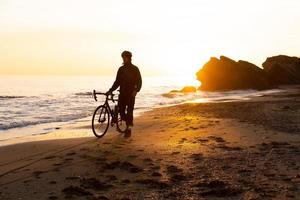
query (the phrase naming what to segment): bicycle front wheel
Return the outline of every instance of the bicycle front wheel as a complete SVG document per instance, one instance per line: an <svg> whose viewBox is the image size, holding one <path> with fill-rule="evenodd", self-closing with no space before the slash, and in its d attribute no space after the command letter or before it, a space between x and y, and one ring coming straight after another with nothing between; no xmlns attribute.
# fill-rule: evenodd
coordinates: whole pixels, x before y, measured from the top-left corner
<svg viewBox="0 0 300 200"><path fill-rule="evenodd" d="M108 110L106 106L102 105L98 107L97 107L93 115L92 122L92 129L95 136L99 138L103 137L106 133L108 129L110 121L110 115Z"/></svg>

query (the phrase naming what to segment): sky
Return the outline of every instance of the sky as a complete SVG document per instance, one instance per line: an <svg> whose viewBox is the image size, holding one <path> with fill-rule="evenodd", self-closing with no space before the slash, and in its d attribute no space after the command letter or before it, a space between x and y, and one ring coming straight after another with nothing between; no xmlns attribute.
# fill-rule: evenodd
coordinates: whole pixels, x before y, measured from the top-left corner
<svg viewBox="0 0 300 200"><path fill-rule="evenodd" d="M153 0L25 0L0 0L0 74L15 74L70 75L113 75L122 64L120 55L123 50L130 50L133 54L133 63L139 67L143 75L184 75L193 76L210 58L224 55L237 60L246 60L260 66L267 57L282 54L294 56L300 56L300 11L300 0Z"/></svg>

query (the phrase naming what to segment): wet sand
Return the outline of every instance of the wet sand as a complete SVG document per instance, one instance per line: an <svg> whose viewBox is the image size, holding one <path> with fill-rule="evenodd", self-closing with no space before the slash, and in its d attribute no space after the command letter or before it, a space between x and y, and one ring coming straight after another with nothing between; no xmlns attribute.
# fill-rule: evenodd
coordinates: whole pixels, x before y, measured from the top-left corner
<svg viewBox="0 0 300 200"><path fill-rule="evenodd" d="M274 97L270 96L258 98L250 101L240 102L193 104L186 104L156 109L145 113L136 119L132 137L127 139L111 128L109 134L100 139L93 137L39 141L0 147L0 199L10 200L21 199L89 199L93 200L108 199L300 199L300 94L294 93ZM90 132L88 125L77 124L72 130L78 132ZM70 131L69 128L60 130L61 133Z"/></svg>

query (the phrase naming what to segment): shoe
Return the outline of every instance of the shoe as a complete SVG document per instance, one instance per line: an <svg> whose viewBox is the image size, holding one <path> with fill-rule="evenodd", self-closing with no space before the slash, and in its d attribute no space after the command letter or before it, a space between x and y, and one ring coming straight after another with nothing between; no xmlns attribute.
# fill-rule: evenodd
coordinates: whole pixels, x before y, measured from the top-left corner
<svg viewBox="0 0 300 200"><path fill-rule="evenodd" d="M129 129L126 129L124 136L126 138L132 137L131 136L131 129L127 128Z"/></svg>

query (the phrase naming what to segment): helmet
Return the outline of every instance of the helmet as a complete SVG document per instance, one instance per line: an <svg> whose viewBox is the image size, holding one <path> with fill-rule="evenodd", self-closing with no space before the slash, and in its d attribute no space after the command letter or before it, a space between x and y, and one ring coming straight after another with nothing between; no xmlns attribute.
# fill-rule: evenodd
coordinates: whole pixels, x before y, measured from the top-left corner
<svg viewBox="0 0 300 200"><path fill-rule="evenodd" d="M126 57L131 58L132 57L132 53L128 51L123 51L121 55L122 57Z"/></svg>

